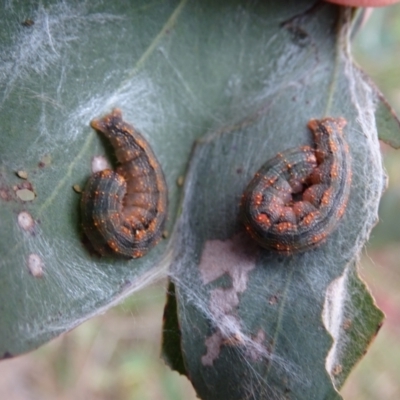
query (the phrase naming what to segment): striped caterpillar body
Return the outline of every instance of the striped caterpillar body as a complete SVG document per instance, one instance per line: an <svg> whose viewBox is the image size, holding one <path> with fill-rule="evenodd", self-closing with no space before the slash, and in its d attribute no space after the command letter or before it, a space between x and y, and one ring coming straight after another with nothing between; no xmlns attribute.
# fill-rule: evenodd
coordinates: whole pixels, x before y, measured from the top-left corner
<svg viewBox="0 0 400 400"><path fill-rule="evenodd" d="M149 144L137 130L122 119L122 114L119 109L115 109L110 113L102 118L91 121L91 127L100 132L110 141L115 151L118 165L115 171L108 169L92 174L87 183L81 199L81 210L83 229L95 250L102 255L115 254L131 258L138 258L144 256L161 238L167 214L167 187L162 169Z"/></svg>
<svg viewBox="0 0 400 400"><path fill-rule="evenodd" d="M289 254L306 251L323 243L337 226L346 209L350 191L352 174L349 149L343 135L343 129L346 124L345 118L326 118L319 120L310 120L308 126L313 135L315 147L305 146L280 153L263 165L246 188L241 198L240 214L246 230L262 247L284 254Z"/></svg>

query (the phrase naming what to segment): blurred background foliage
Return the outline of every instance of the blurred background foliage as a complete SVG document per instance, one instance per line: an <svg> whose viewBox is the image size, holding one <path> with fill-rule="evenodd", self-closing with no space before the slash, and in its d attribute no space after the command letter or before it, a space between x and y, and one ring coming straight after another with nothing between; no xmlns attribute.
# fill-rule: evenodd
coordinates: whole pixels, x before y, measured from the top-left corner
<svg viewBox="0 0 400 400"><path fill-rule="evenodd" d="M65 334L32 353L0 363L0 399L15 400L46 399L73 400L131 400L191 400L197 398L190 383L186 378L170 370L159 357L163 308L165 300L165 282L161 282L137 293L102 316L94 318L71 332ZM370 241L360 262L360 273L367 282L379 306L386 314L386 321L365 357L350 376L342 391L344 398L353 400L400 399L400 245L400 153L382 144L385 165L389 176L389 186L380 205L380 221L373 231ZM353 48L355 59L373 79L400 116L400 4L390 7L374 10L355 38Z"/></svg>

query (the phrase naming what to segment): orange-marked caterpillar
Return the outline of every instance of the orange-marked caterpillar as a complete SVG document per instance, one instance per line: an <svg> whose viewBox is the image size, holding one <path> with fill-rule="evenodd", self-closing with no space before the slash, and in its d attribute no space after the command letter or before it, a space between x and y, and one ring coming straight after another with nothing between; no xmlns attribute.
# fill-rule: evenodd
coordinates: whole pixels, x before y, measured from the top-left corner
<svg viewBox="0 0 400 400"><path fill-rule="evenodd" d="M94 248L101 255L115 254L132 258L138 258L144 256L161 238L167 214L167 187L162 169L149 144L137 130L122 119L122 115L120 109L114 109L111 113L99 119L91 120L91 127L100 132L110 141L115 151L118 165L115 171L108 169L92 174L87 183L81 199L81 210L83 230Z"/></svg>
<svg viewBox="0 0 400 400"><path fill-rule="evenodd" d="M307 124L313 135L315 147L305 146L280 153L263 165L248 185L241 198L240 214L246 230L262 247L281 253L289 254L306 251L323 243L337 226L346 209L350 191L352 174L349 148L342 133L347 121L343 118L325 118L320 120L312 119Z"/></svg>

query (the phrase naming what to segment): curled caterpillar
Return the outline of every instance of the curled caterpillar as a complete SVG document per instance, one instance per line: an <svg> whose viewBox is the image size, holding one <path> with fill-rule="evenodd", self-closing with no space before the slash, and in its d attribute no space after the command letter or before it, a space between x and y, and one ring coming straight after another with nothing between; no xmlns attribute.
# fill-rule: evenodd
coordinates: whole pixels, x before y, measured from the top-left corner
<svg viewBox="0 0 400 400"><path fill-rule="evenodd" d="M118 165L115 171L108 169L92 174L87 183L81 199L81 210L83 229L95 250L101 255L114 254L132 258L138 258L143 256L160 240L167 215L167 187L162 169L149 144L137 130L122 119L122 112L118 109L114 109L111 113L99 119L91 120L91 127L100 132L110 141L115 151Z"/></svg>
<svg viewBox="0 0 400 400"><path fill-rule="evenodd" d="M280 153L263 165L248 185L242 196L240 208L240 215L246 230L262 247L281 253L289 254L306 251L324 242L337 226L346 209L351 185L351 160L347 143L342 133L347 121L343 118L325 118L320 120L310 120L308 126L313 135L315 147L305 146Z"/></svg>

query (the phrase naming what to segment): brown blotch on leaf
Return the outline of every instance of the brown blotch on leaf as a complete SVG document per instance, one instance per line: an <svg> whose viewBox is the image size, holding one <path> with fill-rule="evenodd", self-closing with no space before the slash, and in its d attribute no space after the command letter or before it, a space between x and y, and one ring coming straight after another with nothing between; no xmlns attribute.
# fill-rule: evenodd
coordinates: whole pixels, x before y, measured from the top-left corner
<svg viewBox="0 0 400 400"><path fill-rule="evenodd" d="M18 224L23 230L27 232L34 233L35 226L35 222L32 216L28 212L24 211L23 211L18 214L17 218Z"/></svg>
<svg viewBox="0 0 400 400"><path fill-rule="evenodd" d="M32 19L28 18L26 19L22 22L21 23L22 26L27 27L32 27L35 23Z"/></svg>
<svg viewBox="0 0 400 400"><path fill-rule="evenodd" d="M36 278L40 278L43 276L44 272L44 264L41 258L38 254L32 253L28 256L27 264L28 268L28 269L31 275Z"/></svg>
<svg viewBox="0 0 400 400"><path fill-rule="evenodd" d="M270 296L270 297L268 301L270 305L274 305L278 303L278 297L277 295L274 295Z"/></svg>
<svg viewBox="0 0 400 400"><path fill-rule="evenodd" d="M343 368L342 365L338 364L334 366L332 370L332 374L335 376L340 375L338 374L342 373Z"/></svg>

